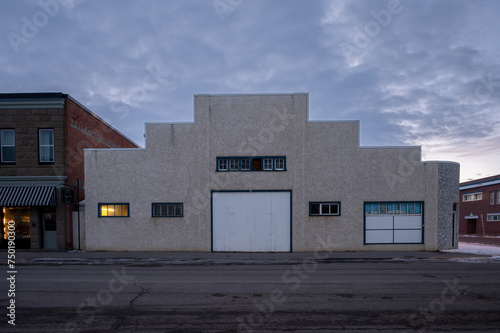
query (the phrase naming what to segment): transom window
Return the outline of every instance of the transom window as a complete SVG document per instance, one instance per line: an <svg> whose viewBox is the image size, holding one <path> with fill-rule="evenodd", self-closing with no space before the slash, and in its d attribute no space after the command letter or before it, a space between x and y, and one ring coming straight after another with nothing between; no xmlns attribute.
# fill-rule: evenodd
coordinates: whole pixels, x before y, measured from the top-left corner
<svg viewBox="0 0 500 333"><path fill-rule="evenodd" d="M482 192L477 192L473 193L468 193L463 195L463 202L473 201L477 201L482 200Z"/></svg>
<svg viewBox="0 0 500 333"><path fill-rule="evenodd" d="M256 157L217 157L217 167L216 171L220 172L224 171L286 171L286 157L282 156L275 157L267 156L258 156Z"/></svg>
<svg viewBox="0 0 500 333"><path fill-rule="evenodd" d="M15 163L16 159L15 158L15 129L2 129L0 132L0 140L1 150L0 148L1 162L4 163Z"/></svg>
<svg viewBox="0 0 500 333"><path fill-rule="evenodd" d="M99 203L98 206L99 213L99 217L129 217L129 204L127 203L119 203L113 204L103 203Z"/></svg>
<svg viewBox="0 0 500 333"><path fill-rule="evenodd" d="M181 203L153 203L152 206L152 217L182 217L183 215L183 204Z"/></svg>
<svg viewBox="0 0 500 333"><path fill-rule="evenodd" d="M310 202L309 204L309 208L310 216L340 216L340 202Z"/></svg>
<svg viewBox="0 0 500 333"><path fill-rule="evenodd" d="M368 215L421 215L422 207L422 203L365 203L365 214Z"/></svg>

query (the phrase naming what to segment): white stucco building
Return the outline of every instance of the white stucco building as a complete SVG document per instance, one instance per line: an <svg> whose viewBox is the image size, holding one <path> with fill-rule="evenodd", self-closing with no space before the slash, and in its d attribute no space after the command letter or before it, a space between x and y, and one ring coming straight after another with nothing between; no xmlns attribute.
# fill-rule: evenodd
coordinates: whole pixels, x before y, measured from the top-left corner
<svg viewBox="0 0 500 333"><path fill-rule="evenodd" d="M458 239L457 214L459 187L459 164L452 162L421 162L421 147L359 147L359 121L308 121L308 95L304 93L288 94L222 95L196 95L194 99L195 122L189 123L146 123L146 149L86 149L85 154L86 198L83 243L88 251L108 250L129 251L332 251L369 251L432 250L456 248Z"/></svg>

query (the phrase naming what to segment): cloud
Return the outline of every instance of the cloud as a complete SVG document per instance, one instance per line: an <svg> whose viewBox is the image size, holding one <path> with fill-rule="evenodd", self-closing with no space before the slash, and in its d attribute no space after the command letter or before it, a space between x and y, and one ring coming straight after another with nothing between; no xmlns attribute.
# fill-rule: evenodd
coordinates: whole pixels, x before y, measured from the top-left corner
<svg viewBox="0 0 500 333"><path fill-rule="evenodd" d="M468 1L462 0L422 1L396 0L319 1L293 0L285 2L262 0L225 1L227 11L219 12L212 1L186 0L159 1L71 1L61 5L56 15L48 16L47 22L15 52L7 36L11 32L22 34L24 16L29 21L42 9L37 0L20 2L4 1L2 5L0 35L0 91L10 92L61 91L68 93L139 143L143 143L143 123L147 121L192 121L192 95L197 93L286 92L304 91L310 93L310 118L316 120L361 119L361 144L366 145L422 145L425 158L458 160L470 170L479 168L500 174L500 168L477 166L479 152L493 161L498 153L494 144L500 130L498 106L500 101L500 49L498 45L500 2L492 0Z"/></svg>

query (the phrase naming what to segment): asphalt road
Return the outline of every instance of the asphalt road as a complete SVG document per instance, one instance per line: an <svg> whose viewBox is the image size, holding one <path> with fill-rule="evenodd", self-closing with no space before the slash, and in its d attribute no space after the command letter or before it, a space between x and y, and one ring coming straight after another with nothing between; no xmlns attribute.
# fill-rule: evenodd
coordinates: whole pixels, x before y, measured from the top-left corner
<svg viewBox="0 0 500 333"><path fill-rule="evenodd" d="M8 325L6 315L1 321L0 332L214 332L264 332L275 331L326 332L348 330L355 332L425 332L500 332L500 265L496 263L479 263L411 261L399 262L360 262L320 264L310 260L298 265L204 265L190 266L178 265L150 267L99 265L30 265L18 267L15 286L16 326ZM2 279L0 301L3 314L9 301L6 290L10 287L6 279Z"/></svg>

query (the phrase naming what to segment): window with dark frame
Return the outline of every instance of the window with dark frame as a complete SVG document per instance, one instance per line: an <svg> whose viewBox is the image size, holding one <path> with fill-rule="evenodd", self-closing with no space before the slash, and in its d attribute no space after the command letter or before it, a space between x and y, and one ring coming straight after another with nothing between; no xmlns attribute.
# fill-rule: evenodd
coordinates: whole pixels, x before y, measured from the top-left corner
<svg viewBox="0 0 500 333"><path fill-rule="evenodd" d="M152 206L152 217L183 217L183 204L181 203L153 203Z"/></svg>
<svg viewBox="0 0 500 333"><path fill-rule="evenodd" d="M312 216L340 216L340 202L310 202L309 205L309 215Z"/></svg>
<svg viewBox="0 0 500 333"><path fill-rule="evenodd" d="M239 160L237 159L230 159L230 170L233 171L239 170Z"/></svg>
<svg viewBox="0 0 500 333"><path fill-rule="evenodd" d="M241 170L244 171L250 171L251 169L250 159L248 158L245 158L241 159Z"/></svg>
<svg viewBox="0 0 500 333"><path fill-rule="evenodd" d="M228 169L228 164L227 159L219 159L218 162L218 170L221 171L227 171Z"/></svg>
<svg viewBox="0 0 500 333"><path fill-rule="evenodd" d="M15 129L0 129L0 146L1 146L0 150L1 160L0 158L1 163L16 163L15 150Z"/></svg>
<svg viewBox="0 0 500 333"><path fill-rule="evenodd" d="M39 163L51 163L55 162L54 149L54 129L39 129Z"/></svg>
<svg viewBox="0 0 500 333"><path fill-rule="evenodd" d="M283 156L274 157L268 156L257 156L255 157L217 157L217 166L216 171L220 172L233 171L286 171L286 158Z"/></svg>
<svg viewBox="0 0 500 333"><path fill-rule="evenodd" d="M99 203L98 206L99 217L129 217L129 204L127 203Z"/></svg>

